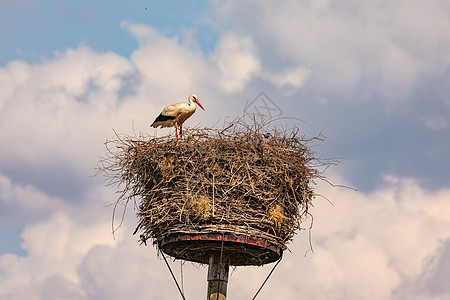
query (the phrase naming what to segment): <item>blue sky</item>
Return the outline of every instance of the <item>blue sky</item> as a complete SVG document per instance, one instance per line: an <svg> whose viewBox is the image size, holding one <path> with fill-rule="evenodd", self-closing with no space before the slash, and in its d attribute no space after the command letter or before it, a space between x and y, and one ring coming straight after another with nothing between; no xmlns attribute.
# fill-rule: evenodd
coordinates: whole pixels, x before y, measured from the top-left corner
<svg viewBox="0 0 450 300"><path fill-rule="evenodd" d="M170 299L177 297L177 292L154 247L141 247L132 233L136 222L133 210L127 212L124 226L113 239L110 229L111 209L107 206L118 197L101 177L93 177L99 156L104 155L104 141L113 136L113 129L122 134L167 134L173 129L154 129L148 127L164 106L196 94L207 111L199 111L186 123L186 127L222 124L241 115L245 106L263 91L281 109L283 117L301 119L294 122L307 137L322 133L328 141L314 148L320 157L342 157L342 162L326 171L327 178L334 183L355 187L358 191L334 188L320 182L314 188L333 202L334 206L318 196L312 209L315 223L313 232L314 254L303 257L309 246L306 232L300 232L260 298L273 300L283 290L283 299L297 299L298 291L311 298L332 299L447 299L450 295L448 270L438 267L450 263L450 157L450 4L445 0L355 1L189 1L0 1L0 141L0 298L23 299L69 299L122 298L146 299L156 287ZM228 292L236 299L248 299L269 270L265 268L238 268L231 278ZM204 295L206 269L189 266L185 270L189 299ZM126 278L111 275L127 273Z"/></svg>
<svg viewBox="0 0 450 300"><path fill-rule="evenodd" d="M115 0L111 1L22 1L2 1L0 15L1 33L4 41L1 47L1 64L5 65L9 61L17 59L33 62L39 61L44 57L52 57L55 51L63 51L69 47L74 48L81 44L86 44L93 49L101 51L111 51L127 57L137 46L137 42L121 27L121 22L126 21L143 24L157 28L167 36L174 36L182 30L193 30L196 40L203 49L209 50L213 47L215 40L214 28L207 26L209 21L208 12L210 8L209 3L205 1L133 1L129 3Z"/></svg>

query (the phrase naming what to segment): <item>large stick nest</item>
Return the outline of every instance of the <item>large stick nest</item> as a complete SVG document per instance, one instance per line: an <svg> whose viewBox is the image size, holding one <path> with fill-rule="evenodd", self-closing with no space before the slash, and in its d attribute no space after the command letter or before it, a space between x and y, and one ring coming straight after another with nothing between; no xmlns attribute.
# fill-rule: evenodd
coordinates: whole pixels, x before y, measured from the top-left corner
<svg viewBox="0 0 450 300"><path fill-rule="evenodd" d="M265 123L253 126L237 125L223 130L209 129L192 129L185 132L184 140L177 141L172 137L118 137L105 143L109 153L100 160L100 171L110 179L110 183L119 187L119 197L114 207L120 204L126 205L132 199L137 205L138 227L144 240L149 239L156 243L171 233L182 231L197 230L219 231L228 226L254 235L263 237L284 249L297 230L302 229L302 222L306 219L314 194L311 186L316 178L322 178L322 170L332 162L316 159L310 145L313 141L323 141L323 137L306 138L300 134L297 127L280 130Z"/></svg>

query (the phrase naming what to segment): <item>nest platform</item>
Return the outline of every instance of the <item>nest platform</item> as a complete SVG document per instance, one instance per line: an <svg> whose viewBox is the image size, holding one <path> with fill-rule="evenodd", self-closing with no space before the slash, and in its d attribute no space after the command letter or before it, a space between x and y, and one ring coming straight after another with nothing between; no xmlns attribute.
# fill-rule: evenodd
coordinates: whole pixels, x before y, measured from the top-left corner
<svg viewBox="0 0 450 300"><path fill-rule="evenodd" d="M100 160L99 168L110 180L109 184L119 186L119 198L115 204L115 210L121 205L126 206L132 199L137 209L138 226L136 230L144 241L148 240L172 257L206 264L211 254L220 251L231 265L260 265L278 260L297 231L305 228L302 224L307 217L314 194L311 186L316 178L322 178L319 168L328 166L331 162L318 160L308 145L312 141L324 141L322 137L306 138L300 135L297 127L281 130L260 124L255 126L237 125L224 129L192 129L185 131L184 140L176 140L172 137L120 137L106 142L108 156Z"/></svg>
<svg viewBox="0 0 450 300"><path fill-rule="evenodd" d="M264 233L257 234L249 232L246 234L236 234L243 229L236 226L229 226L221 229L216 227L204 226L201 228L195 228L195 226L185 226L185 228L180 228L173 233L166 236L157 244L164 253L176 258L204 264L208 264L211 254L216 253L222 255L229 265L237 266L254 265L262 265L276 261L281 258L283 250L282 245L277 245L270 241L270 237L263 237Z"/></svg>

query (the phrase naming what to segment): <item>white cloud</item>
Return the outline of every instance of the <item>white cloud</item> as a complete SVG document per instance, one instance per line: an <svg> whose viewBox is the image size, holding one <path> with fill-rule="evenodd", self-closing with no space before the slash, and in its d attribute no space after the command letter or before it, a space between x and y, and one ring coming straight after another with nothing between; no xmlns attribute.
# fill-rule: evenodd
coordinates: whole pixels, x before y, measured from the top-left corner
<svg viewBox="0 0 450 300"><path fill-rule="evenodd" d="M192 47L190 43L182 44L178 37L166 38L154 29L141 25L122 23L139 41L141 47L133 53L131 58L141 74L151 83L151 92L148 88L148 93L159 95L159 91L170 92L175 96L181 92L185 94L194 87L210 88L216 88L225 93L234 93L242 90L259 71L260 67L259 61L256 55L256 50L251 38L232 34L223 36L219 41L214 51L208 59L197 47Z"/></svg>
<svg viewBox="0 0 450 300"><path fill-rule="evenodd" d="M50 197L30 185L25 185L25 186L13 183L8 177L0 174L0 205L1 209L0 213L1 219L0 224L18 224L34 220L48 216L63 206L63 200L58 198Z"/></svg>
<svg viewBox="0 0 450 300"><path fill-rule="evenodd" d="M248 1L216 1L215 11L230 30L251 34L259 49L263 68L276 72L286 64L294 68L313 68L309 82L316 92L325 93L342 93L362 90L391 97L406 98L423 77L429 75L443 74L450 64L450 40L447 35L450 30L450 21L446 12L450 9L446 0L429 2L404 0L400 1L338 1L326 0L322 1L286 1L282 3L271 1L262 2Z"/></svg>
<svg viewBox="0 0 450 300"><path fill-rule="evenodd" d="M77 274L77 266L90 249L96 245L113 245L114 241L108 230L110 226L109 219L103 218L98 222L83 223L81 219L74 220L65 213L59 212L45 220L27 225L22 235L23 241L22 247L27 251L27 255L23 257L7 254L0 256L0 275L2 282L0 293L1 298L10 296L14 299L41 299L40 294L44 289L48 293L48 282L53 278L57 278L61 281L65 282L70 291L79 290L76 295L83 294L81 290L74 287L79 286L80 279Z"/></svg>
<svg viewBox="0 0 450 300"><path fill-rule="evenodd" d="M11 62L6 68L0 69L0 82L4 82L7 87L1 96L2 108L0 112L0 137L4 143L1 152L1 162L5 164L15 160L36 165L64 161L76 169L86 171L86 166L92 171L93 155L100 150L101 144L106 134L110 134L114 123L120 125L131 121L117 118L118 92L124 84L124 78L134 72L130 63L120 56L110 53L96 53L85 46L74 50L70 49L50 60L38 64L32 65L21 62ZM87 166L86 161L92 162Z"/></svg>
<svg viewBox="0 0 450 300"><path fill-rule="evenodd" d="M250 38L230 34L223 37L219 42L212 56L212 60L219 70L218 84L228 93L232 93L240 91L248 84L252 77L260 71L260 63L255 53L255 46Z"/></svg>
<svg viewBox="0 0 450 300"><path fill-rule="evenodd" d="M178 37L169 38L165 37L155 29L142 25L124 23L123 25L140 41L140 47L132 53L131 60L134 64L139 72L143 77L144 81L140 91L142 96L146 95L147 101L153 102L154 105L160 105L171 104L171 102L166 103L161 101L172 101L181 95L186 95L186 100L190 93L198 92L192 91L193 87L201 87L205 85L198 84L207 76L208 69L203 59L201 52L180 44Z"/></svg>
<svg viewBox="0 0 450 300"><path fill-rule="evenodd" d="M312 71L310 69L300 66L293 68L289 68L281 71L281 73L266 72L262 77L266 79L274 84L279 88L290 87L297 89L303 86L306 80L309 76Z"/></svg>

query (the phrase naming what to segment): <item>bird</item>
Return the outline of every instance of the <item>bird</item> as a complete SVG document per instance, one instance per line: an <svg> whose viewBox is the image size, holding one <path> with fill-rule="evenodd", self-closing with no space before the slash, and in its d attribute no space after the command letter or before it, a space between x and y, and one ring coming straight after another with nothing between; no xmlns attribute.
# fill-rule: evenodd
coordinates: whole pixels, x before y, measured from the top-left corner
<svg viewBox="0 0 450 300"><path fill-rule="evenodd" d="M179 139L178 132L178 125L181 139L182 139L182 126L186 119L190 117L196 110L196 103L204 110L205 110L198 100L197 95L191 94L188 98L188 103L184 102L173 104L163 109L163 110L151 125L151 127L157 128L159 125L161 128L168 127L175 127L175 132L177 140Z"/></svg>

